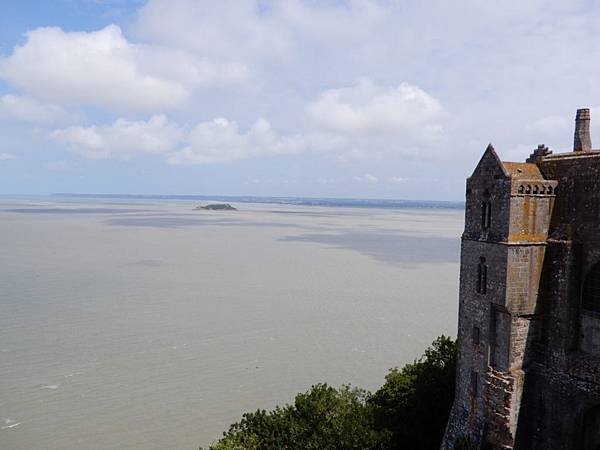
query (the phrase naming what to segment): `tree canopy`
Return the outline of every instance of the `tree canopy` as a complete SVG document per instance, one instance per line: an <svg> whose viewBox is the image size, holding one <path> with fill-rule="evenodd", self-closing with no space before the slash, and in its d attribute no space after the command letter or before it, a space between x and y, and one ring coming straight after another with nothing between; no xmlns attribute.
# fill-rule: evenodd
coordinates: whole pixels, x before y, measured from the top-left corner
<svg viewBox="0 0 600 450"><path fill-rule="evenodd" d="M441 336L434 341L421 358L401 368L392 368L386 376L384 385L373 394L361 389L345 386L338 389L321 383L312 386L307 392L297 394L293 403L269 411L261 410L244 414L239 422L232 424L219 441L210 446L209 450L266 450L270 449L343 450L359 449L364 450L404 449L411 450L439 449L454 395L456 356L456 343L450 338Z"/></svg>

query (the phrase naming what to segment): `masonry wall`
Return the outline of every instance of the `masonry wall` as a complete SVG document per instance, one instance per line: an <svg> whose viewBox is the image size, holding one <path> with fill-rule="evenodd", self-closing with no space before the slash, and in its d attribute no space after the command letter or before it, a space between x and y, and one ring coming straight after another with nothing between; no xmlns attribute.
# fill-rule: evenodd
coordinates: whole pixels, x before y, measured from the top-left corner
<svg viewBox="0 0 600 450"><path fill-rule="evenodd" d="M526 379L522 415L520 421L515 448L537 450L547 449L582 450L593 449L584 440L586 415L600 404L600 359L597 353L598 340L590 329L598 326L599 318L585 313L581 306L581 285L586 266L598 260L598 246L593 242L578 242L574 240L550 240L547 248L546 259L543 270L542 291L539 296L543 299L542 330L537 339L533 360Z"/></svg>
<svg viewBox="0 0 600 450"><path fill-rule="evenodd" d="M454 414L458 417L454 422L461 425L454 432L457 436L468 435L475 439L479 440L483 432L484 420L484 387L490 341L491 303L502 304L504 296L506 275L505 268L506 246L481 241L463 240L461 248L461 273L459 309L459 324L458 337L461 349L457 366L457 381ZM486 294L478 292L478 266L484 254L488 268Z"/></svg>
<svg viewBox="0 0 600 450"><path fill-rule="evenodd" d="M510 178L503 171L495 154L486 151L475 173L467 182L465 217L465 229L462 240L459 303L459 322L458 339L460 348L458 357L456 395L448 426L446 443L451 446L458 436L469 436L476 442L481 442L486 422L486 374L492 345L496 350L492 356L502 365L507 366L509 358L509 331L511 323L505 307L507 246L503 244L509 233ZM483 210L483 203L488 203L492 218L486 226ZM481 265L485 266L485 290L481 288Z"/></svg>
<svg viewBox="0 0 600 450"><path fill-rule="evenodd" d="M544 175L559 181L539 291L540 306L537 312L540 316L541 330L535 334L523 394L523 405L518 427L515 449L548 449L581 450L596 449L600 442L598 422L600 399L600 315L583 309L581 299L583 282L589 270L600 261L600 153L567 154L543 158L539 164Z"/></svg>

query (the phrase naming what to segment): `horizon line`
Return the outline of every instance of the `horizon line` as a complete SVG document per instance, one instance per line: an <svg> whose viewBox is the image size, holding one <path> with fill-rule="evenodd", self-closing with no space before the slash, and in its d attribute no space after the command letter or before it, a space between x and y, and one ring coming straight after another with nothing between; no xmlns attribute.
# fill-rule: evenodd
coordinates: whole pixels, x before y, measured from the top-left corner
<svg viewBox="0 0 600 450"><path fill-rule="evenodd" d="M459 208L464 207L465 201L447 200L425 200L370 198L342 197L281 196L234 195L179 194L140 194L108 193L70 193L59 192L49 194L50 197L85 198L160 199L187 200L205 200L228 201L247 203L292 204L310 206L361 206L366 207L385 206L389 207L400 206L419 206L449 208Z"/></svg>

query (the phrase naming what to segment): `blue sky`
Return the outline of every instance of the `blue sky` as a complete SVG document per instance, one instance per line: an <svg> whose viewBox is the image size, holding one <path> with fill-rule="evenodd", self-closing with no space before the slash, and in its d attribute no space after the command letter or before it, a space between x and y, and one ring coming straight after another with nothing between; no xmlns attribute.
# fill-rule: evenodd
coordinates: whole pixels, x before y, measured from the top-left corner
<svg viewBox="0 0 600 450"><path fill-rule="evenodd" d="M1 2L0 8L0 194L46 194L51 192L365 197L458 200L464 196L464 182L490 140L504 160L522 160L541 142L556 151L570 150L574 112L579 107L592 107L592 139L600 134L600 118L594 119L600 103L600 41L595 35L600 26L600 8L590 1L505 1L500 5L473 0L415 2L366 0L320 2L299 0L223 0L215 3L203 0L60 0L48 1Z"/></svg>

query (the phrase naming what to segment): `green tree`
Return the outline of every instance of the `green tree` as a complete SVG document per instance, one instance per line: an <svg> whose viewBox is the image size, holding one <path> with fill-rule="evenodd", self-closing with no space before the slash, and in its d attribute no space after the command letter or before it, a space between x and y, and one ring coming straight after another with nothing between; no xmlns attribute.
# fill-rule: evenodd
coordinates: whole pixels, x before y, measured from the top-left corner
<svg viewBox="0 0 600 450"><path fill-rule="evenodd" d="M232 425L219 442L210 447L211 450L243 450L292 449L321 450L372 449L381 449L388 433L384 431L377 431L374 425L372 408L367 402L368 392L348 386L336 389L325 384L317 384L305 393L297 394L294 404L276 408L270 412L262 410L244 414L241 421Z"/></svg>
<svg viewBox="0 0 600 450"><path fill-rule="evenodd" d="M456 343L451 339L442 335L433 342L420 359L399 369L391 369L385 379L385 384L373 395L363 390L346 386L336 389L325 384L313 385L308 392L297 394L293 404L275 408L269 412L262 410L244 414L240 422L234 423L219 441L211 446L209 450L275 450L279 449L300 450L378 450L393 449L420 450L439 449L454 395L456 356Z"/></svg>
<svg viewBox="0 0 600 450"><path fill-rule="evenodd" d="M426 351L422 358L400 369L392 368L386 377L386 382L368 401L374 408L376 428L391 433L389 448L396 449L438 449L442 439L454 396L456 361L456 343L450 338L441 335Z"/></svg>

